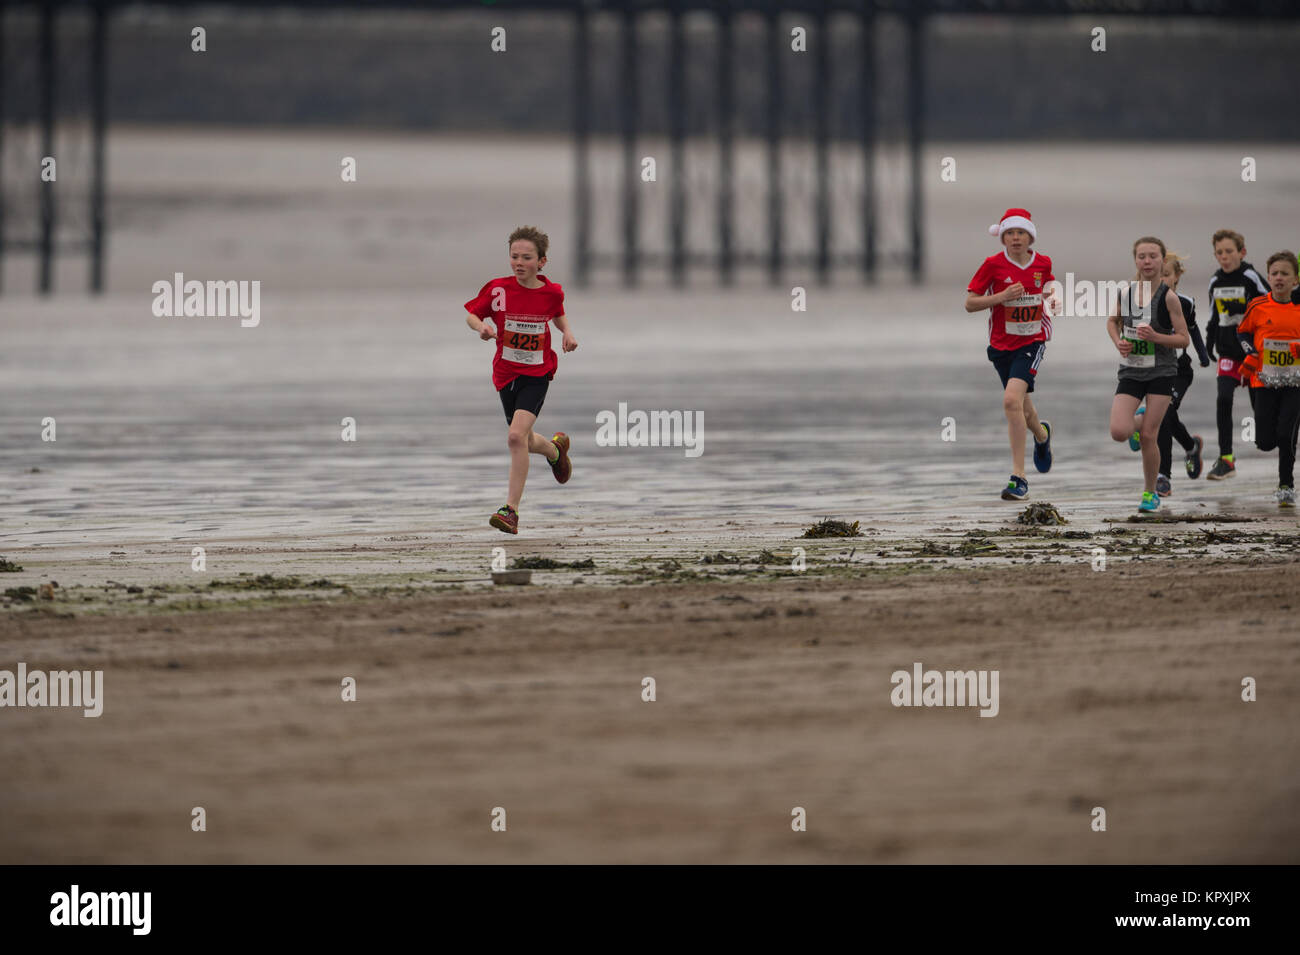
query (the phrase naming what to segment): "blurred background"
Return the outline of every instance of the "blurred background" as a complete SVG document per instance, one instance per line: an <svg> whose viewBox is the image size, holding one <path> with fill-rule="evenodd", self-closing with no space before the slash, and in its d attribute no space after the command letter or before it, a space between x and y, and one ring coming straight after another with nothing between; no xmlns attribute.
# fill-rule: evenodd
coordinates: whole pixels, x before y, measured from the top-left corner
<svg viewBox="0 0 1300 955"><path fill-rule="evenodd" d="M1298 15L1293 3L700 2L618 0L474 3L6 3L0 16L0 244L0 453L11 534L143 533L321 531L320 522L461 527L492 511L505 476L504 427L488 381L490 351L464 328L462 303L506 269L506 236L520 224L537 224L552 237L547 274L564 285L581 350L563 358L540 428L569 430L590 467L576 494L538 493L536 507L601 518L630 503L661 517L821 510L912 509L942 502L983 500L1005 480L996 380L984 357L985 321L960 309L966 281L998 244L985 231L1009 205L1030 207L1059 278L1126 278L1133 238L1153 232L1189 257L1185 290L1200 299L1214 266L1208 237L1220 226L1245 232L1252 261L1300 243L1300 124L1294 116ZM1114 459L1104 431L1115 360L1099 320L1061 321L1044 372L1066 410L1054 412L1085 484L1106 488ZM595 413L627 401L631 407L706 411L706 454L595 447ZM261 281L261 325L246 330L235 319L154 317L152 284L180 272L188 279ZM916 440L958 409L966 416L956 446ZM1195 430L1212 430L1212 387L1188 396ZM362 442L339 443L342 416L358 418ZM792 287L810 289L808 312L791 312ZM39 440L43 417L58 419L58 443ZM40 180L44 156L57 157L57 180ZM355 159L356 182L340 176L345 157Z"/></svg>

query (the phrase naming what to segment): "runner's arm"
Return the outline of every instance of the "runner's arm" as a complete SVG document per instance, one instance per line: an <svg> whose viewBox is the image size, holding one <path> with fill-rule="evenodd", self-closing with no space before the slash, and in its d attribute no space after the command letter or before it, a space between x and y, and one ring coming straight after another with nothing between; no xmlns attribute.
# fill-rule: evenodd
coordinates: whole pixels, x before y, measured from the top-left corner
<svg viewBox="0 0 1300 955"><path fill-rule="evenodd" d="M1256 354L1256 350L1254 346L1253 331L1241 332L1243 331L1237 331L1237 339L1243 350L1248 355Z"/></svg>
<svg viewBox="0 0 1300 955"><path fill-rule="evenodd" d="M1206 351L1211 361L1216 361L1215 349L1216 351L1219 326L1217 311L1213 310L1213 304L1211 305L1212 312L1206 328Z"/></svg>
<svg viewBox="0 0 1300 955"><path fill-rule="evenodd" d="M1121 333L1122 323L1120 317L1120 306L1117 302L1110 316L1108 317L1106 327L1108 335L1121 355L1127 357L1133 348L1131 342L1124 340Z"/></svg>
<svg viewBox="0 0 1300 955"><path fill-rule="evenodd" d="M1166 294L1166 305L1174 332L1169 335L1159 335L1156 340L1166 339L1160 343L1170 347L1179 348L1186 348L1190 343L1190 337L1181 303L1174 291L1170 290Z"/></svg>
<svg viewBox="0 0 1300 955"><path fill-rule="evenodd" d="M965 303L967 313L981 311L1006 301L1008 289L1002 292L986 295L978 295L969 291Z"/></svg>
<svg viewBox="0 0 1300 955"><path fill-rule="evenodd" d="M562 338L562 350L567 353L575 350L578 346L577 340L569 326L567 317L564 313L552 319L554 325L563 333Z"/></svg>
<svg viewBox="0 0 1300 955"><path fill-rule="evenodd" d="M1192 318L1187 324L1192 343L1202 367L1209 366L1211 359L1207 351L1206 345L1202 337L1198 324Z"/></svg>
<svg viewBox="0 0 1300 955"><path fill-rule="evenodd" d="M1262 359L1254 345L1254 336L1256 323L1248 305L1247 313L1239 325L1237 331L1237 339L1245 354L1239 366L1241 373L1240 382L1242 386L1251 387L1257 375L1262 368Z"/></svg>
<svg viewBox="0 0 1300 955"><path fill-rule="evenodd" d="M488 338L495 337L495 332L482 318L467 311L467 324L471 329L482 337Z"/></svg>

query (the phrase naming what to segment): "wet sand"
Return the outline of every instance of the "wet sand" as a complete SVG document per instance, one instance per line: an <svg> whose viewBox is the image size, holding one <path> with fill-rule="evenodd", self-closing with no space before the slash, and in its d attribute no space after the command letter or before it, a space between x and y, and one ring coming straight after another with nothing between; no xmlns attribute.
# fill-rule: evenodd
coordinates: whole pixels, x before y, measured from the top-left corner
<svg viewBox="0 0 1300 955"><path fill-rule="evenodd" d="M1292 772L1300 714L1300 645L1291 622L1297 561L1256 557L1229 561L1144 561L1093 572L1075 565L1023 566L812 580L790 573L766 582L718 581L607 588L575 586L542 600L533 590L344 601L282 609L97 619L8 618L8 648L30 664L105 669L104 714L95 720L67 710L10 709L0 747L10 784L0 789L0 862L893 862L1296 863L1300 790ZM919 662L928 668L999 670L999 713L987 719L970 709L891 706L891 673ZM1201 603L1207 577L1235 595L1232 602ZM1240 701L1245 676L1258 680L1258 703ZM207 832L189 831L194 806L207 812ZM341 702L341 680L356 679L357 701ZM1089 828L1097 805L1108 812L1105 833ZM793 808L806 810L807 832L791 831ZM506 832L489 828L494 808L506 809ZM657 681L655 702L640 698L647 675Z"/></svg>

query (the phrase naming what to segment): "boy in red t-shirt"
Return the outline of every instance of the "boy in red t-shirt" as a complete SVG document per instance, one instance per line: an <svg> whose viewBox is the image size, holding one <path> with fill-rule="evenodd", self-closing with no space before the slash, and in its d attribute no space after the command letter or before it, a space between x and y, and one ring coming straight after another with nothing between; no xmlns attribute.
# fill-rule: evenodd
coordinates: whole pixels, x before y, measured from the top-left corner
<svg viewBox="0 0 1300 955"><path fill-rule="evenodd" d="M569 436L559 431L549 440L532 430L559 362L551 346L550 322L563 333L562 350L569 353L579 347L564 313L562 287L538 274L545 265L549 238L535 227L527 226L515 230L508 239L512 275L487 282L474 299L466 303L467 323L484 340L497 340L491 375L509 424L507 441L511 457L507 503L491 516L490 525L506 533L518 534L518 509L529 467L528 453L544 454L559 484L567 483L571 473Z"/></svg>
<svg viewBox="0 0 1300 955"><path fill-rule="evenodd" d="M1024 472L1025 430L1034 436L1034 462L1038 472L1049 472L1052 462L1050 423L1040 420L1029 393L1034 391L1035 378L1051 333L1051 320L1044 297L1048 284L1055 281L1050 258L1031 249L1037 230L1027 209L1007 209L999 224L990 227L989 233L999 237L1005 250L986 259L970 281L965 306L967 313L990 308L988 357L997 370L1004 389L1003 410L1007 420L1013 467L1010 480L1000 495L1006 501L1026 498L1029 487Z"/></svg>

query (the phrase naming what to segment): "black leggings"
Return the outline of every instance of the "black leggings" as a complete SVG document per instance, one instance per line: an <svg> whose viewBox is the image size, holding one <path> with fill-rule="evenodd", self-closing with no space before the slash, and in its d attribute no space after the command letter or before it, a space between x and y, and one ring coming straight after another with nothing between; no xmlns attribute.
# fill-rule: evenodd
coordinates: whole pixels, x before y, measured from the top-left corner
<svg viewBox="0 0 1300 955"><path fill-rule="evenodd" d="M1175 438L1186 452L1194 446L1193 438L1181 421L1177 411L1193 378L1189 374L1177 376L1173 398L1162 422L1157 441L1160 457L1159 473L1170 477L1172 442Z"/></svg>
<svg viewBox="0 0 1300 955"><path fill-rule="evenodd" d="M1216 417L1220 450L1220 456L1232 455L1233 445L1233 418L1232 414L1233 394L1240 386L1238 379L1228 376L1221 376L1217 378L1218 390L1216 405ZM1255 403L1257 389L1249 388L1250 400L1253 410Z"/></svg>
<svg viewBox="0 0 1300 955"><path fill-rule="evenodd" d="M1258 388L1251 390L1255 400L1256 432L1256 446L1263 451L1270 451L1277 447L1279 453L1279 485L1294 488L1294 465L1296 456L1297 438L1300 427L1300 387Z"/></svg>

